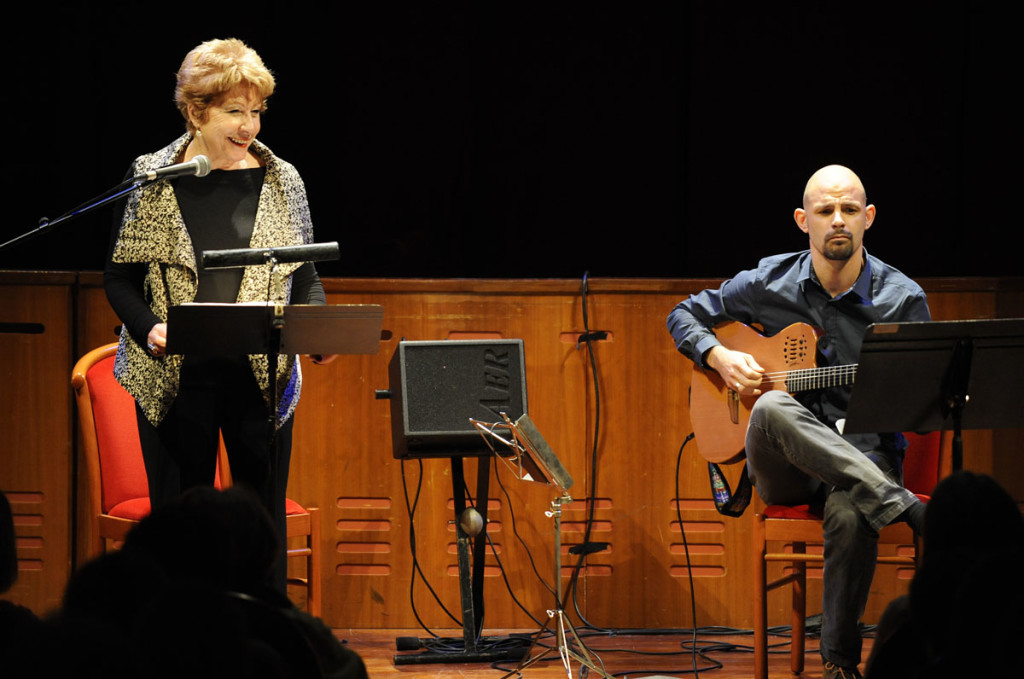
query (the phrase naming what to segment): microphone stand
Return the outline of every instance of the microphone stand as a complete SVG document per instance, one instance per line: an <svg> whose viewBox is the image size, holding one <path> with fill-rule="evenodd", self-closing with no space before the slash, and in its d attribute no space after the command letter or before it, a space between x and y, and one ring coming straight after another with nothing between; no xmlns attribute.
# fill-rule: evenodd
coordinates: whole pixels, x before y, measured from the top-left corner
<svg viewBox="0 0 1024 679"><path fill-rule="evenodd" d="M35 236L43 234L57 226L108 204L148 184L161 179L190 174L197 176L206 176L210 170L210 164L206 156L199 155L189 162L157 169L121 182L113 188L51 221L45 217L41 219L37 227L0 245L1 252Z"/></svg>
<svg viewBox="0 0 1024 679"><path fill-rule="evenodd" d="M41 218L38 226L33 229L14 238L0 245L0 253L35 236L44 234L59 225L83 215L117 200L129 194L144 185L150 182L137 177L122 182L113 188L51 221L47 218Z"/></svg>
<svg viewBox="0 0 1024 679"><path fill-rule="evenodd" d="M252 248L207 250L200 253L200 260L205 269L224 268L241 268L254 265L268 265L268 298L265 305L273 311L268 315L267 336L268 389L270 396L266 431L272 478L276 478L279 469L277 428L278 408L278 368L283 332L285 328L285 307L287 303L283 298L284 281L277 266L282 263L311 262L339 259L339 244L335 242L266 248Z"/></svg>

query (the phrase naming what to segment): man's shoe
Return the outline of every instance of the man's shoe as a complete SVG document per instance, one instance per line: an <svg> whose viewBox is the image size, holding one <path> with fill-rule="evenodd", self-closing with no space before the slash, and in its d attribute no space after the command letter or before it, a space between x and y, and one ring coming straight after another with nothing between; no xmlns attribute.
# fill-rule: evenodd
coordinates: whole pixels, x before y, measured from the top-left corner
<svg viewBox="0 0 1024 679"><path fill-rule="evenodd" d="M825 660L823 667L823 679L863 679L861 675L856 667L848 668L839 666Z"/></svg>

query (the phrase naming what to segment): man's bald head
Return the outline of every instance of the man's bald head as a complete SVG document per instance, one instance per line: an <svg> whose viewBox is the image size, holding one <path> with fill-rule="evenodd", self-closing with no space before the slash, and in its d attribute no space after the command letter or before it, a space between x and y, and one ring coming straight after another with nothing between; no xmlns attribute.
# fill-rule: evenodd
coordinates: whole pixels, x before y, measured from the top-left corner
<svg viewBox="0 0 1024 679"><path fill-rule="evenodd" d="M855 260L854 266L858 266L862 260L862 242L864 233L873 223L876 212L875 207L867 203L865 190L860 180L852 170L840 165L830 165L817 170L808 181L804 191L802 207L794 211L794 218L799 228L809 235L811 249L820 265L826 260L843 263Z"/></svg>
<svg viewBox="0 0 1024 679"><path fill-rule="evenodd" d="M823 193L834 193L843 189L857 193L862 204L867 205L866 192L860 179L853 171L843 165L828 165L816 171L810 178L805 187L802 201L804 209L809 209L809 202L812 202Z"/></svg>

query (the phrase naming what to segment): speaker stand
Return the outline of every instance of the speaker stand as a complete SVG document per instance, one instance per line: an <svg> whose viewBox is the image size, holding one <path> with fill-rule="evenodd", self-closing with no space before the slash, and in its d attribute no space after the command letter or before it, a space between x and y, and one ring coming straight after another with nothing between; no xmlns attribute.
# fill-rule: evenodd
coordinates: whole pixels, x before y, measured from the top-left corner
<svg viewBox="0 0 1024 679"><path fill-rule="evenodd" d="M415 654L396 654L393 658L394 665L443 663L499 662L522 659L526 655L528 639L513 638L481 637L484 606L483 593L486 541L487 510L490 468L490 456L478 457L476 498L475 507L467 507L465 489L464 460L463 456L451 456L453 492L463 629L461 644L456 639L421 639L418 645L429 649ZM478 512L482 521L480 530L472 537L462 525L467 512ZM470 539L474 540L472 565L469 547ZM430 646L443 645L447 650L429 650Z"/></svg>

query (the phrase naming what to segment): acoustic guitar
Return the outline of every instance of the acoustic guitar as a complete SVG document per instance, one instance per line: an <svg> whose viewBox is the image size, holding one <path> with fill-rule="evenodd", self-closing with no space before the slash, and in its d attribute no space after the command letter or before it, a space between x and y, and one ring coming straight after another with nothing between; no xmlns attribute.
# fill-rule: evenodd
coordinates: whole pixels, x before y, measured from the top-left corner
<svg viewBox="0 0 1024 679"><path fill-rule="evenodd" d="M808 324L798 323L789 326L771 337L766 337L747 325L737 322L729 322L713 328L716 336L726 348L751 354L765 371L760 388L762 392L784 390L790 393L853 384L857 365L848 365L818 368L815 361L816 344L821 332ZM703 368L695 364L691 378L690 397L690 416L698 451L704 459L716 463L732 463L743 459L746 431L751 409L758 396L740 394L726 384L715 370Z"/></svg>

